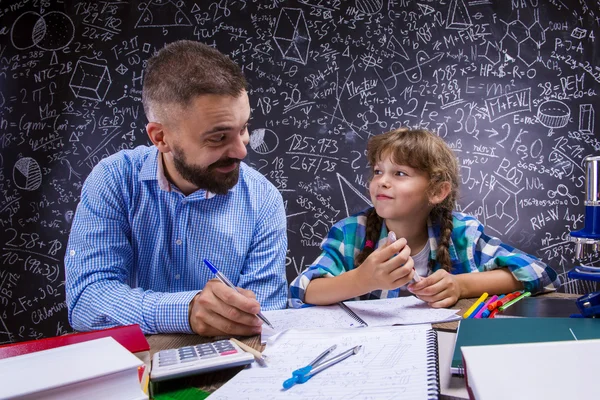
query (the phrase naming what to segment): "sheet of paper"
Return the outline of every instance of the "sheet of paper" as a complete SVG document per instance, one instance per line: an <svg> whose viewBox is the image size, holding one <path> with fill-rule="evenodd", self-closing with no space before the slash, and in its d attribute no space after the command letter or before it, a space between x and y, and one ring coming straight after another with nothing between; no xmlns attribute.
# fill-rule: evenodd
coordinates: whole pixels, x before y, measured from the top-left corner
<svg viewBox="0 0 600 400"><path fill-rule="evenodd" d="M429 323L446 322L462 318L455 313L461 311L457 309L438 309L430 307L427 303L413 296L395 298L363 301L349 301L344 303L366 322L370 327L396 325L394 324L403 325Z"/></svg>
<svg viewBox="0 0 600 400"><path fill-rule="evenodd" d="M443 322L457 320L462 318L456 314L459 310L441 309L430 308L427 303L413 296L389 299L358 301L348 301L344 303L368 323L369 327ZM274 330L264 325L261 339L263 344L273 336L288 329L345 328L353 328L361 326L337 305L330 306L318 306L299 309L291 309L268 311L262 312L275 328Z"/></svg>
<svg viewBox="0 0 600 400"><path fill-rule="evenodd" d="M427 398L427 332L431 325L403 326L343 330L289 330L281 334L273 343L268 345L264 353L268 358L268 366L264 368L253 367L243 370L218 390L211 395L211 399L220 400L241 400L245 399L286 400L299 398L309 400L334 399L422 399ZM310 363L315 357L334 344L338 346L330 356L334 356L357 345L364 346L358 353L316 375L303 384L297 384L285 391L282 386L283 382L290 377L293 371Z"/></svg>

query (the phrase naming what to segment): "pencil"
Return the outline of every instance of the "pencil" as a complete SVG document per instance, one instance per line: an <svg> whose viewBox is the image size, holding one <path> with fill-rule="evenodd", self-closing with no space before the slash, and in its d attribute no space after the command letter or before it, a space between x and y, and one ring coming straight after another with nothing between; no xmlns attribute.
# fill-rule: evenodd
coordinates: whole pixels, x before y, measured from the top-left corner
<svg viewBox="0 0 600 400"><path fill-rule="evenodd" d="M468 318L471 313L473 313L476 308L487 299L488 295L487 291L486 293L485 291L478 300L463 314L463 318Z"/></svg>
<svg viewBox="0 0 600 400"><path fill-rule="evenodd" d="M266 362L261 352L234 338L230 338L230 342L231 341L238 345L241 349L254 355L255 359L259 365L264 366L266 366Z"/></svg>

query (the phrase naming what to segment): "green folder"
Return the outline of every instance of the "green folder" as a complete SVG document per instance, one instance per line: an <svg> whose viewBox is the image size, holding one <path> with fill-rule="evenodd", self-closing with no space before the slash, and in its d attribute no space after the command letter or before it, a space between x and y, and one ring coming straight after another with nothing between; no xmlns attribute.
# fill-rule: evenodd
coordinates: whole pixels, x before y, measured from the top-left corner
<svg viewBox="0 0 600 400"><path fill-rule="evenodd" d="M460 321L451 366L452 374L464 375L462 360L461 346L470 346L525 343L561 341L596 339L600 339L600 319L586 318L496 318L492 319L464 319Z"/></svg>

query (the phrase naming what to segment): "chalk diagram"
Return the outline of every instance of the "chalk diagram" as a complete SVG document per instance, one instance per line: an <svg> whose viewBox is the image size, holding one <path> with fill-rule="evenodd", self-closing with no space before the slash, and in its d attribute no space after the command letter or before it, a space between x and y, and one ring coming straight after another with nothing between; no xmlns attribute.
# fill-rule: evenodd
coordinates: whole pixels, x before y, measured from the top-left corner
<svg viewBox="0 0 600 400"><path fill-rule="evenodd" d="M72 20L65 14L58 11L54 11L41 15L35 12L30 11L23 14L16 19L11 29L11 41L14 47L20 50L24 50L35 46L40 49L52 51L62 49L68 46L74 38L74 33L75 29Z"/></svg>
<svg viewBox="0 0 600 400"><path fill-rule="evenodd" d="M383 4L383 0L356 0L355 5L358 10L365 14L370 15L378 13L382 8Z"/></svg>
<svg viewBox="0 0 600 400"><path fill-rule="evenodd" d="M384 129L388 126L386 121L381 121L377 112L374 111L372 105L369 105L369 110L363 113L358 113L357 116L363 120L364 124L361 129L366 131L369 125L377 124L380 128Z"/></svg>
<svg viewBox="0 0 600 400"><path fill-rule="evenodd" d="M497 180L492 186L482 200L483 206L483 221L485 225L499 234L503 235L508 233L519 221L518 205L517 196L524 188L518 189L513 185L506 181L504 177L495 173ZM499 230L500 226L503 230Z"/></svg>
<svg viewBox="0 0 600 400"><path fill-rule="evenodd" d="M483 58L488 60L492 65L495 65L502 61L502 53L498 45L491 42L487 40L485 49L484 53L477 56Z"/></svg>
<svg viewBox="0 0 600 400"><path fill-rule="evenodd" d="M273 38L284 59L294 61L306 65L310 47L311 39L305 17L302 9L296 8L282 8L277 21Z"/></svg>
<svg viewBox="0 0 600 400"><path fill-rule="evenodd" d="M543 28L539 21L539 9L534 9L534 17L535 21L529 26L520 20L519 12L517 9L517 19L511 22L507 22L500 19L506 26L506 32L504 36L501 40L501 46L505 53L512 59L519 59L529 67L536 63L539 55L539 49L546 41L546 37L545 33L548 28Z"/></svg>
<svg viewBox="0 0 600 400"><path fill-rule="evenodd" d="M41 169L38 163L35 159L29 157L25 157L18 160L15 164L13 170L13 179L16 186L21 189L29 191L33 191L37 189L41 186L42 178L42 174Z"/></svg>
<svg viewBox="0 0 600 400"><path fill-rule="evenodd" d="M402 62L398 61L393 62L388 69L391 73L391 76L387 77L384 82L387 90L395 89L398 83L398 76L404 74L411 83L419 83L422 79L423 76L422 67L442 58L443 54L440 52L431 58L426 51L420 50L415 55L415 65L408 68L406 68ZM385 83L393 78L393 85L389 86Z"/></svg>
<svg viewBox="0 0 600 400"><path fill-rule="evenodd" d="M71 78L69 85L72 91L76 97L99 101L103 101L112 83L112 80L107 66L86 61L78 60Z"/></svg>
<svg viewBox="0 0 600 400"><path fill-rule="evenodd" d="M390 36L390 38L386 46L387 50L388 50L399 56L400 56L406 60L409 61L409 57L404 47L394 36Z"/></svg>
<svg viewBox="0 0 600 400"><path fill-rule="evenodd" d="M253 130L250 136L249 141L250 146L256 153L264 155L272 152L278 147L279 141L278 137L275 132L269 129L263 128Z"/></svg>
<svg viewBox="0 0 600 400"><path fill-rule="evenodd" d="M135 28L158 27L183 26L192 26L191 22L181 8L185 3L182 1L174 2L170 0L152 0L146 4L141 3L138 9L142 10L140 17L136 23Z"/></svg>
<svg viewBox="0 0 600 400"><path fill-rule="evenodd" d="M303 239L309 240L317 238L321 242L327 235L330 227L322 221L318 220L313 225L303 222L300 228L300 233Z"/></svg>
<svg viewBox="0 0 600 400"><path fill-rule="evenodd" d="M538 109L537 116L538 121L544 126L548 128L562 128L568 124L570 117L570 108L566 104L561 101L555 100L549 100L540 104Z"/></svg>
<svg viewBox="0 0 600 400"><path fill-rule="evenodd" d="M459 30L467 28L471 26L472 22L466 5L463 0L452 0L449 5L448 16L446 22L446 28Z"/></svg>
<svg viewBox="0 0 600 400"><path fill-rule="evenodd" d="M586 134L594 134L594 126L595 112L594 108L592 104L580 104L579 111L579 131Z"/></svg>
<svg viewBox="0 0 600 400"><path fill-rule="evenodd" d="M336 173L346 212L346 216L350 216L356 211L352 211L354 210L358 211L363 209L367 207L372 207L373 205L371 201L358 189L351 184L347 179L340 174ZM358 200L358 208L350 210L348 203L351 199Z"/></svg>

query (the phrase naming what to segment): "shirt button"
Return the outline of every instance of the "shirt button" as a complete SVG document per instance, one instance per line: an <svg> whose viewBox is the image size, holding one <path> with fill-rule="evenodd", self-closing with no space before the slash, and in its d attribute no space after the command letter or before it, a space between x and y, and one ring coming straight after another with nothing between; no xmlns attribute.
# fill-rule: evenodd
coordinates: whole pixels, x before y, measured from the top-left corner
<svg viewBox="0 0 600 400"><path fill-rule="evenodd" d="M69 254L71 255L69 256L74 256L76 254L75 250L70 250Z"/></svg>
<svg viewBox="0 0 600 400"><path fill-rule="evenodd" d="M181 239L177 239L176 242L177 245L181 245L182 244L182 240Z"/></svg>
<svg viewBox="0 0 600 400"><path fill-rule="evenodd" d="M180 278L180 274L177 274L174 276L176 280L179 280Z"/></svg>
<svg viewBox="0 0 600 400"><path fill-rule="evenodd" d="M183 199L185 200L183 200L180 202L184 205L187 204L187 200Z"/></svg>

